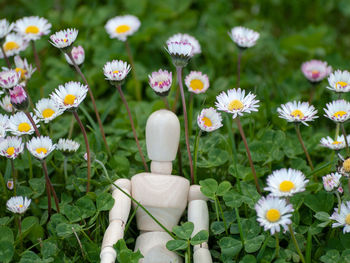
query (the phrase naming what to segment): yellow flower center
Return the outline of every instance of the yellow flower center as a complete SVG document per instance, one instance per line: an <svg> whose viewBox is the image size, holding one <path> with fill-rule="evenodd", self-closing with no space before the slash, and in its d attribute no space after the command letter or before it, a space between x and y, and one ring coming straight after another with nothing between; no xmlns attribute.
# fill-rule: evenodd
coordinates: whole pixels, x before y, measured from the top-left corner
<svg viewBox="0 0 350 263"><path fill-rule="evenodd" d="M291 181L286 180L279 184L280 191L285 192L290 192L295 186L293 182Z"/></svg>
<svg viewBox="0 0 350 263"><path fill-rule="evenodd" d="M346 113L345 111L338 111L332 115L337 118L338 118L343 116L347 114Z"/></svg>
<svg viewBox="0 0 350 263"><path fill-rule="evenodd" d="M66 38L62 40L65 42L68 42L68 39Z"/></svg>
<svg viewBox="0 0 350 263"><path fill-rule="evenodd" d="M46 109L42 111L42 115L44 118L48 118L52 116L55 112L55 111L49 108L47 109Z"/></svg>
<svg viewBox="0 0 350 263"><path fill-rule="evenodd" d="M305 116L304 115L299 109L294 110L292 113L291 111L291 116L295 117L299 117L297 118L301 119Z"/></svg>
<svg viewBox="0 0 350 263"><path fill-rule="evenodd" d="M204 88L204 84L201 80L197 79L193 79L192 81L191 79L190 86L193 90L199 90L199 91L203 89Z"/></svg>
<svg viewBox="0 0 350 263"><path fill-rule="evenodd" d="M346 87L348 84L348 83L342 81L338 81L337 83L336 81L336 87L340 86L342 88Z"/></svg>
<svg viewBox="0 0 350 263"><path fill-rule="evenodd" d="M347 225L350 225L350 213L348 214L347 215L345 221Z"/></svg>
<svg viewBox="0 0 350 263"><path fill-rule="evenodd" d="M212 126L212 121L207 117L203 117L202 120L203 121L205 126L210 127Z"/></svg>
<svg viewBox="0 0 350 263"><path fill-rule="evenodd" d="M67 105L73 105L76 98L74 95L70 94L69 94L65 96L64 100L64 104Z"/></svg>
<svg viewBox="0 0 350 263"><path fill-rule="evenodd" d="M318 74L320 72L317 70L312 70L311 73L314 74Z"/></svg>
<svg viewBox="0 0 350 263"><path fill-rule="evenodd" d="M28 26L25 31L26 34L36 34L40 32L38 31L40 31L38 27L36 26L30 25L32 26Z"/></svg>
<svg viewBox="0 0 350 263"><path fill-rule="evenodd" d="M14 69L17 71L15 72L20 72L21 74L20 78L21 76L21 79L25 79L25 75L27 72L25 69L21 68L16 67L18 68Z"/></svg>
<svg viewBox="0 0 350 263"><path fill-rule="evenodd" d="M281 216L280 212L276 209L271 209L267 211L266 216L267 220L271 222L275 222L279 220Z"/></svg>
<svg viewBox="0 0 350 263"><path fill-rule="evenodd" d="M343 163L343 168L345 171L346 172L350 172L350 158L346 159Z"/></svg>
<svg viewBox="0 0 350 263"><path fill-rule="evenodd" d="M10 156L12 156L14 154L15 150L15 148L13 147L9 147L6 151L6 153Z"/></svg>
<svg viewBox="0 0 350 263"><path fill-rule="evenodd" d="M8 51L16 49L19 49L19 46L16 42L12 41L8 41L10 42L6 42L3 47L5 52Z"/></svg>
<svg viewBox="0 0 350 263"><path fill-rule="evenodd" d="M36 152L39 154L43 153L46 154L47 153L47 149L42 147L40 147L36 149Z"/></svg>
<svg viewBox="0 0 350 263"><path fill-rule="evenodd" d="M122 25L118 26L115 30L117 34L118 33L119 34L128 32L131 28L130 26L126 25Z"/></svg>
<svg viewBox="0 0 350 263"><path fill-rule="evenodd" d="M20 204L16 206L19 208L22 208L23 206L24 205Z"/></svg>
<svg viewBox="0 0 350 263"><path fill-rule="evenodd" d="M335 145L341 144L343 142L337 141L333 141L332 144Z"/></svg>
<svg viewBox="0 0 350 263"><path fill-rule="evenodd" d="M24 122L22 124L21 122L18 126L18 131L21 132L28 132L31 128L31 127L28 123Z"/></svg>
<svg viewBox="0 0 350 263"><path fill-rule="evenodd" d="M118 74L119 72L120 71L117 70L113 71L113 74Z"/></svg>
<svg viewBox="0 0 350 263"><path fill-rule="evenodd" d="M230 111L235 110L241 110L244 106L244 104L239 100L234 100L230 102L228 106L228 108Z"/></svg>

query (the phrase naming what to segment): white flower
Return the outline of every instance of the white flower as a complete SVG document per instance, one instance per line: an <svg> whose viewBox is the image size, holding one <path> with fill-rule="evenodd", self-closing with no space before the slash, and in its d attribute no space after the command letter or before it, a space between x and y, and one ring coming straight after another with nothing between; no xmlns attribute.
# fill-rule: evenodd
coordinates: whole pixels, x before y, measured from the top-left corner
<svg viewBox="0 0 350 263"><path fill-rule="evenodd" d="M333 150L340 150L345 148L346 146L345 140L344 140L344 135L338 136L336 140L332 140L334 139L328 136L325 138L321 138L320 142L323 147L326 147ZM348 143L350 143L350 135L348 135L347 138Z"/></svg>
<svg viewBox="0 0 350 263"><path fill-rule="evenodd" d="M118 16L113 18L109 20L108 21L105 26L105 29L110 36L110 38L116 38L122 41L126 41L128 36L130 36L134 34L139 28L141 24L139 20L136 16L130 15L126 15L122 16Z"/></svg>
<svg viewBox="0 0 350 263"><path fill-rule="evenodd" d="M50 96L60 108L64 110L68 109L77 108L80 104L85 98L88 91L88 87L78 82L76 82L70 81L72 82L65 83L64 86L60 85L59 86Z"/></svg>
<svg viewBox="0 0 350 263"><path fill-rule="evenodd" d="M211 132L222 127L222 119L221 114L217 112L214 108L210 107L211 108L204 109L201 111L197 118L197 123L201 130L208 132Z"/></svg>
<svg viewBox="0 0 350 263"><path fill-rule="evenodd" d="M27 59L21 59L21 57L17 55L17 56L14 57L15 66L16 66L15 70L20 73L20 80L28 80L36 70L37 69L30 64L28 64ZM4 67L3 69L5 69Z"/></svg>
<svg viewBox="0 0 350 263"><path fill-rule="evenodd" d="M205 93L206 91L209 87L209 80L207 75L202 73L203 72L195 71L191 71L189 75L186 76L185 80L185 84L190 92L197 93L195 94Z"/></svg>
<svg viewBox="0 0 350 263"><path fill-rule="evenodd" d="M5 137L7 130L8 132L8 127L9 117L6 115L0 114L0 138L1 138Z"/></svg>
<svg viewBox="0 0 350 263"><path fill-rule="evenodd" d="M285 104L282 104L277 110L278 114L279 112L279 117L285 119L289 122L300 122L307 126L308 126L307 122L309 121L313 121L315 119L319 117L317 115L316 117L317 111L312 104L310 106L308 102L292 101L294 102L289 102Z"/></svg>
<svg viewBox="0 0 350 263"><path fill-rule="evenodd" d="M318 60L309 60L311 61L304 62L301 67L302 72L307 79L311 82L317 82L321 81L325 78L330 74L332 70L332 66L328 66L327 62L322 61Z"/></svg>
<svg viewBox="0 0 350 263"><path fill-rule="evenodd" d="M9 131L14 135L19 136L29 134L29 135L33 134L35 130L34 129L30 121L24 112L20 111L10 117L9 127ZM32 117L34 122L38 128L40 127L38 119L32 114L34 113L30 113L31 117Z"/></svg>
<svg viewBox="0 0 350 263"><path fill-rule="evenodd" d="M341 174L337 173L332 173L322 177L324 187L326 191L331 191L335 189L333 188L338 188L340 184L340 182Z"/></svg>
<svg viewBox="0 0 350 263"><path fill-rule="evenodd" d="M239 26L231 29L231 32L229 32L229 35L234 42L240 47L243 48L247 48L251 47L255 45L257 40L259 39L260 35L259 33L252 30L244 27Z"/></svg>
<svg viewBox="0 0 350 263"><path fill-rule="evenodd" d="M259 200L255 206L258 218L257 219L261 226L263 226L265 231L270 230L272 236L276 232L280 232L282 226L287 232L288 226L292 223L291 219L290 219L294 210L291 204L287 204L286 200L277 198L277 197L268 196L267 198L263 197Z"/></svg>
<svg viewBox="0 0 350 263"><path fill-rule="evenodd" d="M8 89L12 88L17 85L20 79L21 73L11 69L12 70L5 70L0 72L0 87L5 88L3 89Z"/></svg>
<svg viewBox="0 0 350 263"><path fill-rule="evenodd" d="M47 136L42 136L38 137L34 137L29 141L25 144L30 153L35 157L41 160L45 159L56 147L56 144L53 144L51 139Z"/></svg>
<svg viewBox="0 0 350 263"><path fill-rule="evenodd" d="M0 39L4 38L9 32L13 29L14 25L13 23L9 23L6 19L1 19L0 22Z"/></svg>
<svg viewBox="0 0 350 263"><path fill-rule="evenodd" d="M342 203L340 209L340 214L338 213L338 209L336 208L330 219L333 220L338 221L334 223L332 225L333 228L343 226L343 232L344 234L350 232L350 203L348 200L346 203Z"/></svg>
<svg viewBox="0 0 350 263"><path fill-rule="evenodd" d="M279 170L274 171L271 175L268 176L267 181L267 187L263 189L270 192L272 196L278 197L282 197L291 196L297 193L305 191L305 187L309 180L305 180L304 174L300 171L289 168L289 169L284 168Z"/></svg>
<svg viewBox="0 0 350 263"><path fill-rule="evenodd" d="M85 54L84 50L82 46L77 46L79 47L73 47L71 51L71 54L75 63L79 66L80 65L84 62L85 58ZM67 62L68 63L71 65L73 65L73 64L68 55L65 53L64 55Z"/></svg>
<svg viewBox="0 0 350 263"><path fill-rule="evenodd" d="M331 73L329 77L328 78L329 86L327 86L327 88L336 92L349 92L350 90L350 72L346 71L336 70L335 72Z"/></svg>
<svg viewBox="0 0 350 263"><path fill-rule="evenodd" d="M7 181L7 187L9 190L13 190L14 187L14 183L12 179L11 179Z"/></svg>
<svg viewBox="0 0 350 263"><path fill-rule="evenodd" d="M324 108L325 113L327 113L324 116L334 121L335 122L343 122L347 121L350 117L350 103L344 100L335 100L337 101L333 101L330 103L326 104L326 108Z"/></svg>
<svg viewBox="0 0 350 263"><path fill-rule="evenodd" d="M9 199L6 204L8 210L14 213L22 214L27 210L31 203L31 199L26 198L28 197L18 196L14 196Z"/></svg>
<svg viewBox="0 0 350 263"><path fill-rule="evenodd" d="M215 105L219 111L224 111L233 114L233 119L238 116L243 116L243 113L249 113L253 111L258 111L258 104L259 100L255 100L255 95L249 92L245 97L245 90L237 89L232 89L227 91L227 93L223 92L216 97Z"/></svg>
<svg viewBox="0 0 350 263"><path fill-rule="evenodd" d="M9 95L5 95L7 96L4 96L0 102L0 106L3 107L1 108L7 112L11 113L16 109L12 106L11 101L11 99Z"/></svg>
<svg viewBox="0 0 350 263"><path fill-rule="evenodd" d="M193 48L193 54L200 54L201 52L201 47L197 39L192 36L191 35L178 33L170 37L166 42L167 44L173 42L182 42L191 44Z"/></svg>
<svg viewBox="0 0 350 263"><path fill-rule="evenodd" d="M56 149L65 152L75 152L79 149L80 145L78 142L68 139L64 139L60 138L57 144L57 145Z"/></svg>
<svg viewBox="0 0 350 263"><path fill-rule="evenodd" d="M24 17L16 21L14 30L19 34L23 36L26 40L30 41L31 40L37 40L41 38L41 36L49 34L51 26L47 19L36 16L32 16L28 17Z"/></svg>
<svg viewBox="0 0 350 263"><path fill-rule="evenodd" d="M161 96L164 95L166 96L169 92L172 84L172 72L169 72L165 70L160 69L159 71L153 72L152 73L152 74L148 76L149 78L149 84L154 91L159 95Z"/></svg>
<svg viewBox="0 0 350 263"><path fill-rule="evenodd" d="M130 65L128 63L121 60L114 60L109 62L108 62L105 64L103 69L106 80L120 82L124 80L131 69Z"/></svg>
<svg viewBox="0 0 350 263"><path fill-rule="evenodd" d="M10 159L14 159L18 157L18 155L22 153L24 149L24 143L23 145L22 140L20 137L12 136L14 137L9 136L0 142L0 155Z"/></svg>
<svg viewBox="0 0 350 263"><path fill-rule="evenodd" d="M43 121L47 123L54 119L58 116L62 114L64 111L57 105L53 99L45 98L43 98L36 103L34 111L39 120Z"/></svg>
<svg viewBox="0 0 350 263"><path fill-rule="evenodd" d="M50 43L54 46L61 49L65 49L69 47L73 44L76 39L78 34L78 30L76 29L70 28L72 29L67 29L59 31L54 34L50 36Z"/></svg>
<svg viewBox="0 0 350 263"><path fill-rule="evenodd" d="M3 44L3 48L7 57L8 57L19 54L19 53L27 48L28 44L28 42L24 40L22 36L19 35L14 33L11 33L7 35ZM0 51L0 58L3 58L4 56L1 50Z"/></svg>
<svg viewBox="0 0 350 263"><path fill-rule="evenodd" d="M181 41L179 42L168 42L167 45L167 52L173 57L181 57L189 59L190 58L193 56L193 47L190 43L186 42L181 42Z"/></svg>

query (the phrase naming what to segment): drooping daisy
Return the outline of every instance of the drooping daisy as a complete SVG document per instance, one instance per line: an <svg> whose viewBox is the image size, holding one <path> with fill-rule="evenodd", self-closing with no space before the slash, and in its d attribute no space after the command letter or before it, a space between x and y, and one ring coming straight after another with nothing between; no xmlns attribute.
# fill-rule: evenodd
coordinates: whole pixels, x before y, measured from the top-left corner
<svg viewBox="0 0 350 263"><path fill-rule="evenodd" d="M11 113L15 110L11 103L11 99L9 95L5 95L7 96L4 96L0 102L0 104L1 108L7 112Z"/></svg>
<svg viewBox="0 0 350 263"><path fill-rule="evenodd" d="M291 219L292 213L294 210L291 204L287 204L286 200L277 198L277 197L268 196L267 198L263 197L259 200L255 206L258 218L257 219L261 226L263 226L265 231L270 230L272 236L276 232L280 232L282 226L286 230L288 230L288 226L292 223Z"/></svg>
<svg viewBox="0 0 350 263"><path fill-rule="evenodd" d="M224 111L233 114L233 119L239 116L243 116L243 113L249 113L253 111L258 111L258 102L260 101L255 99L256 96L249 92L245 97L245 90L241 90L241 88L236 89L232 89L227 91L227 93L223 92L216 97L215 105L219 111Z"/></svg>
<svg viewBox="0 0 350 263"><path fill-rule="evenodd" d="M59 107L60 108L64 110L77 108L80 104L85 98L88 91L88 87L87 86L80 83L71 81L72 82L65 83L63 87L63 85L59 85L59 87L50 95L51 97Z"/></svg>
<svg viewBox="0 0 350 263"><path fill-rule="evenodd" d="M43 121L47 123L54 119L58 116L62 114L64 111L57 105L53 99L45 98L43 98L36 103L34 111L39 120Z"/></svg>
<svg viewBox="0 0 350 263"><path fill-rule="evenodd" d="M0 39L4 38L5 36L9 34L9 32L13 29L14 25L13 23L9 23L6 19L1 19L0 22Z"/></svg>
<svg viewBox="0 0 350 263"><path fill-rule="evenodd" d="M332 67L328 66L327 62L322 61L318 60L309 60L311 61L304 62L301 67L301 70L305 77L311 82L319 82L321 81L329 75L332 71Z"/></svg>
<svg viewBox="0 0 350 263"><path fill-rule="evenodd" d="M291 196L297 193L305 191L305 187L309 180L306 180L304 174L300 171L289 168L289 169L284 168L279 170L274 171L271 175L268 176L267 181L267 187L263 189L270 192L272 196L280 197Z"/></svg>
<svg viewBox="0 0 350 263"><path fill-rule="evenodd" d="M182 42L191 44L193 48L193 54L200 54L201 52L201 47L197 39L192 36L191 35L178 33L170 37L166 42L167 44L173 42Z"/></svg>
<svg viewBox="0 0 350 263"><path fill-rule="evenodd" d="M14 33L11 33L7 35L3 44L3 48L6 55L8 57L12 56L17 55L22 51L26 49L28 45L28 42L24 40L22 36L19 35ZM3 58L4 56L2 52L0 52L0 58Z"/></svg>
<svg viewBox="0 0 350 263"><path fill-rule="evenodd" d="M222 118L220 113L216 111L213 107L209 107L211 108L204 109L201 111L197 118L197 123L201 130L208 132L211 132L222 127Z"/></svg>
<svg viewBox="0 0 350 263"><path fill-rule="evenodd" d="M27 148L33 156L41 160L45 159L56 147L56 144L53 144L51 139L47 136L42 136L38 137L34 137L29 141L25 144Z"/></svg>
<svg viewBox="0 0 350 263"><path fill-rule="evenodd" d="M10 117L9 127L9 131L14 135L19 136L29 134L29 135L33 134L35 130L27 116L26 116L24 112L20 111ZM30 113L31 116L34 122L38 128L40 127L38 119L32 114L34 113Z"/></svg>
<svg viewBox="0 0 350 263"><path fill-rule="evenodd" d="M10 159L15 159L19 156L18 155L22 153L24 149L24 143L23 145L22 140L20 137L12 136L14 137L9 136L0 142L0 155Z"/></svg>
<svg viewBox="0 0 350 263"><path fill-rule="evenodd" d="M5 70L0 72L0 87L5 89L9 89L17 85L20 79L21 74L15 70L11 70L13 69L9 70Z"/></svg>
<svg viewBox="0 0 350 263"><path fill-rule="evenodd" d="M259 33L247 28L240 26L230 29L232 30L229 33L229 35L234 42L241 48L247 48L251 47L255 45L257 40L259 39L260 35Z"/></svg>
<svg viewBox="0 0 350 263"><path fill-rule="evenodd" d="M329 86L327 86L327 88L336 92L349 92L350 90L350 72L346 71L336 70L335 72L331 73L329 77L328 78Z"/></svg>
<svg viewBox="0 0 350 263"><path fill-rule="evenodd" d="M186 42L180 42L182 41L178 42L171 42L167 43L167 47L166 50L170 55L172 58L173 63L175 67L182 67L186 66L188 62L192 57L194 53L193 52L193 47L190 43Z"/></svg>
<svg viewBox="0 0 350 263"><path fill-rule="evenodd" d="M22 86L21 85L17 85L11 89L9 89L10 96L12 105L17 109L20 110L26 110L28 106L28 96L26 92Z"/></svg>
<svg viewBox="0 0 350 263"><path fill-rule="evenodd" d="M57 48L61 49L66 50L73 44L76 39L78 34L78 30L73 28L69 29L67 29L59 31L55 33L50 36L50 43Z"/></svg>
<svg viewBox="0 0 350 263"><path fill-rule="evenodd" d="M79 66L79 65L83 64L83 63L85 59L85 54L84 50L82 46L77 46L79 47L73 47L71 51L71 54L75 63L75 64ZM68 64L73 65L73 63L70 59L68 55L65 52L65 58Z"/></svg>
<svg viewBox="0 0 350 263"><path fill-rule="evenodd" d="M323 147L326 147L333 150L340 150L345 148L346 146L345 140L343 135L339 136L338 136L336 140L332 140L334 139L328 136L323 138L321 138L320 142ZM350 135L347 136L347 140L350 144Z"/></svg>
<svg viewBox="0 0 350 263"><path fill-rule="evenodd" d="M56 149L61 151L65 153L71 153L75 152L79 149L80 145L78 142L68 139L64 139L60 138L57 144L57 145Z"/></svg>
<svg viewBox="0 0 350 263"><path fill-rule="evenodd" d="M121 60L114 60L109 62L108 62L104 65L103 72L104 70L105 79L110 81L110 82L114 84L114 83L118 85L122 83L130 71L131 69L130 65L128 63Z"/></svg>
<svg viewBox="0 0 350 263"><path fill-rule="evenodd" d="M141 24L139 20L136 16L130 15L126 15L122 16L117 16L107 21L106 26L105 24L105 29L111 38L116 38L122 41L126 41L128 36L130 36L134 34L139 28Z"/></svg>
<svg viewBox="0 0 350 263"><path fill-rule="evenodd" d="M332 173L322 177L324 187L326 191L333 191L334 189L339 187L340 183L341 174L337 173Z"/></svg>
<svg viewBox="0 0 350 263"><path fill-rule="evenodd" d="M14 186L14 183L12 179L10 179L9 181L8 179L6 186L7 184L7 188L10 190L13 190Z"/></svg>
<svg viewBox="0 0 350 263"><path fill-rule="evenodd" d="M172 83L172 72L169 72L166 70L159 69L161 70L155 72L151 72L153 73L147 77L149 77L149 84L156 94L160 96L167 96L170 90Z"/></svg>
<svg viewBox="0 0 350 263"><path fill-rule="evenodd" d="M14 213L23 214L29 207L31 203L31 199L26 198L28 197L18 196L14 196L9 199L6 204L8 210Z"/></svg>
<svg viewBox="0 0 350 263"><path fill-rule="evenodd" d="M335 122L343 122L347 121L350 117L350 103L346 101L341 99L342 100L338 100L330 102L331 103L326 104L326 108L324 108L325 113L327 113L324 116L334 121Z"/></svg>
<svg viewBox="0 0 350 263"><path fill-rule="evenodd" d="M338 209L336 207L334 211L334 212L330 218L331 220L335 220L336 222L332 224L333 229L334 228L339 227L344 227L343 230L343 232L344 234L350 232L350 203L348 200L346 203L342 203L340 209L340 213L338 213Z"/></svg>
<svg viewBox="0 0 350 263"><path fill-rule="evenodd" d="M28 17L24 17L16 21L14 29L17 33L21 35L28 41L33 40L37 40L41 38L41 36L49 34L51 26L47 19L41 17L35 16L32 16Z"/></svg>
<svg viewBox="0 0 350 263"><path fill-rule="evenodd" d="M294 102L289 102L285 104L282 104L277 110L278 114L279 112L279 117L285 119L289 122L300 122L307 126L308 126L307 122L309 121L313 121L315 119L319 117L317 115L316 117L317 111L312 104L310 106L308 102L292 101Z"/></svg>
<svg viewBox="0 0 350 263"><path fill-rule="evenodd" d="M185 83L189 91L197 94L204 93L209 87L209 80L207 75L202 73L203 72L195 71L191 71L189 75L187 75L185 79Z"/></svg>

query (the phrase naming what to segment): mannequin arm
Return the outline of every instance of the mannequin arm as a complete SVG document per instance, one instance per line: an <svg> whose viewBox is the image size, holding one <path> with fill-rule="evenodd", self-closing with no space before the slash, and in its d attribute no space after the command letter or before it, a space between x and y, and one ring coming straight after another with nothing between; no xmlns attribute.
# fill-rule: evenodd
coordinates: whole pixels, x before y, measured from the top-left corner
<svg viewBox="0 0 350 263"><path fill-rule="evenodd" d="M207 204L207 198L201 193L199 185L192 185L189 190L188 205L188 220L194 224L194 230L192 234L192 237L202 230L206 230L209 231L209 216ZM209 251L207 242L202 243L202 244L194 246L193 252L194 250L193 259L194 263L212 263L211 255Z"/></svg>
<svg viewBox="0 0 350 263"><path fill-rule="evenodd" d="M131 201L129 197L113 186L112 187L112 195L115 201L114 205L109 213L109 225L104 235L101 252L100 255L101 263L114 263L116 258L116 253L113 247L113 245L123 238L124 234L125 225L129 216L130 209L131 205ZM131 190L131 184L130 180L124 179L119 179L114 183L126 192L130 194Z"/></svg>

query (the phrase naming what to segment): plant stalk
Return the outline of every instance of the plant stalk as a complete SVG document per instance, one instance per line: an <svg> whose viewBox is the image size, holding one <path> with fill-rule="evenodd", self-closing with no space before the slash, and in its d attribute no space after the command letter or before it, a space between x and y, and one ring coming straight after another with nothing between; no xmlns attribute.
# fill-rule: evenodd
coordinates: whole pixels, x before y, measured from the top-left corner
<svg viewBox="0 0 350 263"><path fill-rule="evenodd" d="M298 254L302 263L305 263L305 260L303 255L298 244L295 236L294 233L291 223L288 227L292 238L294 244L296 248Z"/></svg>
<svg viewBox="0 0 350 263"><path fill-rule="evenodd" d="M314 167L312 161L308 152L302 139L302 137L300 131L300 124L296 123L295 125L295 129L298 137L298 139L301 145L306 156L308 162L311 169L312 170L314 170ZM314 177L315 181L317 177L315 175Z"/></svg>
<svg viewBox="0 0 350 263"><path fill-rule="evenodd" d="M41 65L40 61L36 48L34 40L32 40L31 42L30 40L32 48L35 60L35 62L37 69L40 74L41 70Z"/></svg>
<svg viewBox="0 0 350 263"><path fill-rule="evenodd" d="M196 136L195 140L194 151L194 160L193 165L194 173L193 171L194 179L194 184L197 184L197 165L198 153L198 149L200 137L202 133L202 130L200 129Z"/></svg>
<svg viewBox="0 0 350 263"><path fill-rule="evenodd" d="M4 50L2 43L0 44L2 53L4 56L4 58L9 69L11 69L11 64L7 56L5 51Z"/></svg>
<svg viewBox="0 0 350 263"><path fill-rule="evenodd" d="M350 155L349 152L349 146L347 138L347 135L344 127L344 123L341 123L340 125L342 130L342 134L343 134L346 146L347 156L348 156Z"/></svg>

